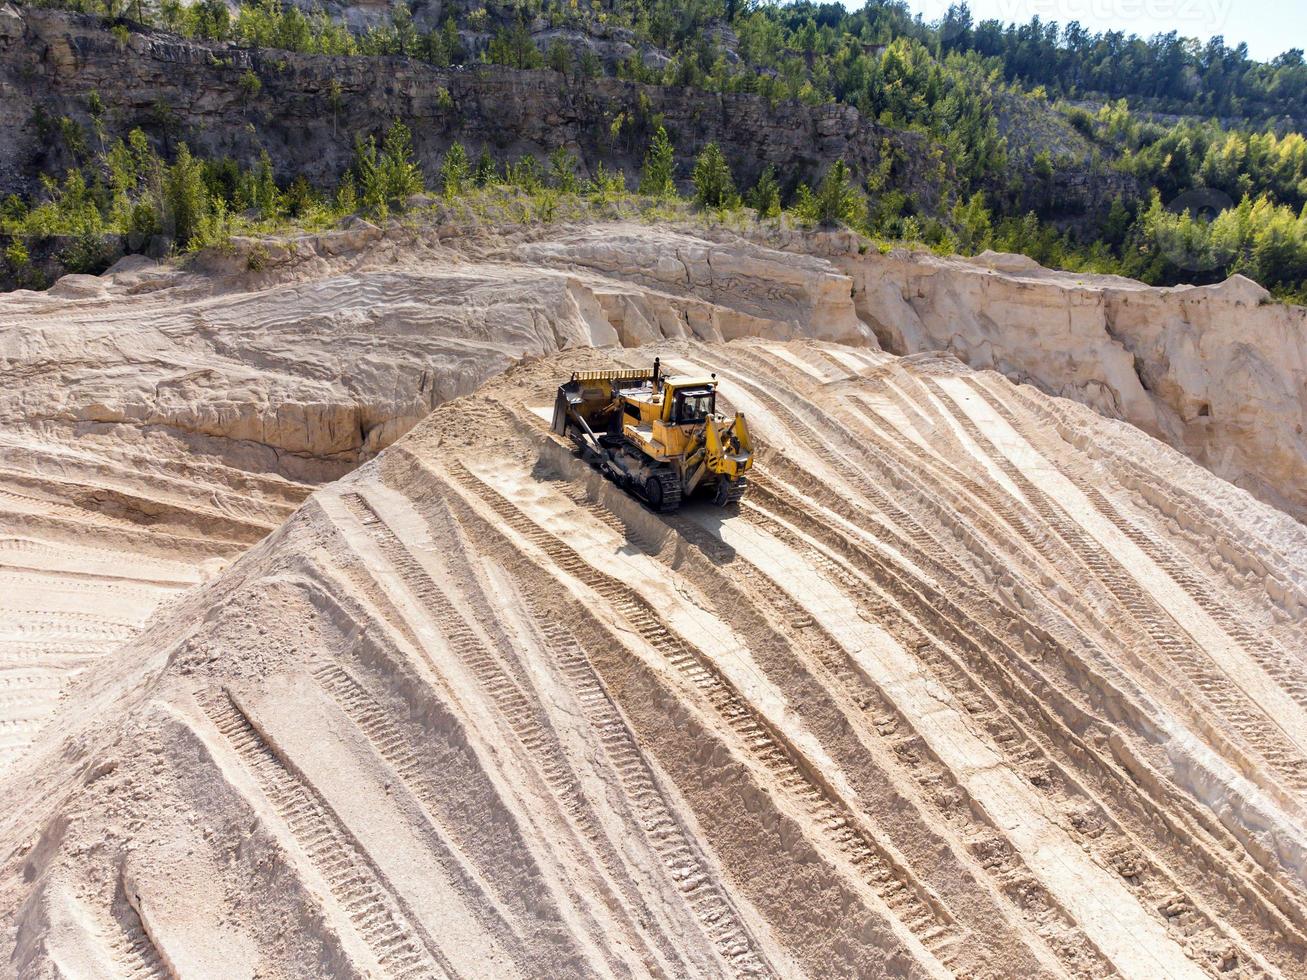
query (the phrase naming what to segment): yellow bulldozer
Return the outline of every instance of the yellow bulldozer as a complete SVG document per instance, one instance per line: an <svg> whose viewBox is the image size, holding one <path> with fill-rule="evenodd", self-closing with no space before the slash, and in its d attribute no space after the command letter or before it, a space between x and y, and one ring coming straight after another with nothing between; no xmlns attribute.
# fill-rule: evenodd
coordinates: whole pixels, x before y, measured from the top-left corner
<svg viewBox="0 0 1307 980"><path fill-rule="evenodd" d="M669 512L694 495L710 496L720 506L732 505L742 497L752 460L752 446L748 428L742 413L729 418L717 412L717 376L662 376L659 359L655 359L652 371L578 371L558 389L552 421L552 431L575 441L583 457L618 485L641 496L654 511Z"/></svg>

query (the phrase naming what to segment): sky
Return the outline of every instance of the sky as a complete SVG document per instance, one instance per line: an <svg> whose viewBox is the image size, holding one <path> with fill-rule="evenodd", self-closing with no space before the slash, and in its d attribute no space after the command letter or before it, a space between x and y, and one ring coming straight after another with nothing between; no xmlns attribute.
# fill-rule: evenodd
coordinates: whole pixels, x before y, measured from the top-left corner
<svg viewBox="0 0 1307 980"><path fill-rule="evenodd" d="M1076 19L1090 31L1120 30L1145 37L1174 30L1181 35L1205 40L1221 34L1230 48L1246 41L1251 58L1265 61L1290 48L1307 49L1307 0L968 0L974 19L1026 23L1034 16L1064 25ZM951 0L908 0L909 8L929 21L939 19L947 9Z"/></svg>

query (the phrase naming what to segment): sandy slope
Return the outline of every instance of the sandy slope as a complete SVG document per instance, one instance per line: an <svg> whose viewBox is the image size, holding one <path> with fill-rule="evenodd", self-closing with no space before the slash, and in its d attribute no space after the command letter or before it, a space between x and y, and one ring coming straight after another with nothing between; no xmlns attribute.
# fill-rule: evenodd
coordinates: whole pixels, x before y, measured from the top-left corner
<svg viewBox="0 0 1307 980"><path fill-rule="evenodd" d="M787 336L819 330L866 342L872 335L854 316L846 281L821 260L794 257L747 244L725 249L682 235L635 228L608 235L609 246L641 244L653 275L634 265L610 276L568 266L569 246L533 242L520 251L512 235L473 234L456 248L394 229L389 238L367 223L282 247L280 265L254 273L243 256L212 255L198 273L172 270L130 258L106 277L69 276L47 293L19 292L0 297L0 771L20 756L77 671L134 635L160 602L214 572L281 523L314 486L340 476L402 434L440 402L465 393L519 358L576 346L636 344L665 337ZM716 250L719 281L702 276ZM669 271L651 259L655 251L672 264Z"/></svg>
<svg viewBox="0 0 1307 980"><path fill-rule="evenodd" d="M319 490L280 529L213 582L180 598L127 646L83 675L75 696L0 786L11 805L0 818L0 900L16 973L34 976L877 976L1304 976L1307 942L1305 531L1132 428L937 357L904 358L810 341L680 342L624 353L564 353L518 366L475 396L451 402L355 474ZM540 414L558 377L578 367L644 363L656 352L673 364L713 366L765 446L752 492L734 514L696 505L662 518L600 481L548 435Z"/></svg>

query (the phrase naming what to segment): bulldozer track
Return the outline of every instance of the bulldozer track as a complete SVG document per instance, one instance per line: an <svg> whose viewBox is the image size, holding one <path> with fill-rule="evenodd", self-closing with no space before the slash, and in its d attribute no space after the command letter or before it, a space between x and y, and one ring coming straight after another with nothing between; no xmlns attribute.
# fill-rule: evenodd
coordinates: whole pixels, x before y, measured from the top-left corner
<svg viewBox="0 0 1307 980"><path fill-rule="evenodd" d="M701 928L737 976L772 976L757 952L756 945L728 896L715 882L690 834L675 816L623 717L589 664L586 655L570 631L548 615L534 599L524 599L559 668L571 684L588 715L590 723L623 784L626 796L640 812L640 823L674 883L700 923Z"/></svg>
<svg viewBox="0 0 1307 980"><path fill-rule="evenodd" d="M974 871L992 880L997 891L1005 897L1015 915L1030 922L1071 975L1099 978L1112 972L1109 963L1075 925L1073 919L1040 884L944 764L933 755L905 716L839 652L840 642L820 625L772 579L737 554L729 559L729 573L742 582L754 607L769 610L786 643L819 665L827 688L840 694L844 712L862 717L865 731L885 746L902 780L915 782L919 790L918 805L925 828L949 828L961 847L974 857ZM688 519L678 517L665 520L676 532L715 561L725 559L723 545ZM625 534L625 524L609 510L575 489L567 495L612 529ZM748 520L759 512L759 507L751 503L741 513ZM716 573L727 581L725 569Z"/></svg>
<svg viewBox="0 0 1307 980"><path fill-rule="evenodd" d="M900 447L883 440L873 426L866 427L867 437L888 458L898 457L900 465L917 468L922 474L931 474L939 493L953 495L947 484L954 481L968 493L982 500L1011 530L1030 553L1041 555L1047 564L1045 569L1026 566L1033 578L1054 573L1063 580L1063 603L1073 606L1083 622L1097 622L1090 601L1101 604L1120 597L1097 576L1069 578L1069 570L1085 566L1086 559L1077 541L1042 532L1037 513L1004 493L949 469L906 440ZM1174 688L1176 681L1170 661L1156 662L1142 654L1156 639L1141 626L1117 622L1112 629L1098 629L1100 641L1119 650L1163 692ZM1210 729L1205 712L1222 712L1222 706L1209 700L1207 690L1195 685L1186 688L1184 697L1172 698L1173 706L1195 723ZM1240 745L1232 744L1224 734L1212 732L1211 737L1228 751L1244 772L1255 773L1260 763L1250 759L1256 748L1245 741ZM999 455L970 420L963 418L958 423L987 455ZM997 541L1007 536L1001 528L976 514L976 526L989 529ZM1023 481L1018 486L1024 496L1044 501L1044 496ZM1011 467L1000 467L1015 481ZM1023 548L1008 548L1009 553L1020 554ZM1166 620L1153 620L1164 627ZM855 412L865 415L865 410L856 408Z"/></svg>
<svg viewBox="0 0 1307 980"><path fill-rule="evenodd" d="M1049 798L1099 865L1124 877L1146 907L1159 909L1167 925L1187 938L1195 950L1195 960L1215 974L1227 975L1240 960L1233 954L1234 942L1220 925L1192 904L1162 867L1142 857L1147 852L1120 827L1112 815L1044 751L1036 739L1018 722L1000 710L994 697L977 680L973 669L1000 640L991 635L980 645L935 605L928 594L918 594L881 563L875 563L866 581L832 554L821 551L769 513L778 497L751 504L744 516L806 555L813 566L839 583L843 592L854 597L868 615L889 626L954 694L972 719L989 735L995 747L1012 760L1030 784ZM994 869L1005 895L1064 916L1065 912L1028 875L1018 862L1009 860ZM886 704L873 724L881 735L896 738L906 761L916 764L926 748L913 730L899 736L898 730L905 720ZM851 691L866 690L867 684L849 663L828 654L830 673ZM1000 838L995 834L975 843L972 850L990 871ZM802 520L802 513L781 505L785 518ZM870 582L889 588L895 602L889 602ZM1232 975L1256 976L1262 972L1255 966ZM807 521L806 533L820 533L817 522ZM897 606L905 601L912 618ZM969 658L958 647L968 647Z"/></svg>
<svg viewBox="0 0 1307 980"><path fill-rule="evenodd" d="M1179 668L1209 703L1241 734L1246 742L1299 798L1307 798L1307 760L1293 743L1277 729L1275 720L1264 708L1232 684L1228 675L1199 644L1188 638L1181 625L1148 596L1122 564L1005 457L963 411L957 417L970 436L977 441L1031 501L1038 514L1074 552L1082 566L1098 580L1131 615L1138 626L1164 658L1162 669ZM1248 775L1256 777L1255 769Z"/></svg>
<svg viewBox="0 0 1307 980"><path fill-rule="evenodd" d="M539 716L538 699L530 699L506 668L500 664L487 645L386 522L371 502L356 492L341 495L345 505L376 542L384 556L422 605L457 657L470 668L521 746L527 751L538 772L553 794L565 819L587 843L601 865L609 881L634 908L643 908L646 904L600 824L551 727Z"/></svg>
<svg viewBox="0 0 1307 980"><path fill-rule="evenodd" d="M1173 548L1131 521L1099 490L1074 473L1066 473L1067 478L1083 492L1096 509L1147 555L1214 620L1225 633L1260 663L1269 675L1299 704L1307 708L1307 681L1302 674L1301 664L1290 663L1287 652L1281 646L1253 632L1227 605L1216 598L1207 584ZM1029 441L1030 435L1026 427L987 389L973 385L973 390L1005 421Z"/></svg>
<svg viewBox="0 0 1307 980"><path fill-rule="evenodd" d="M396 979L457 976L442 955L425 940L424 933L401 908L363 848L341 824L328 807L274 753L229 693L208 696L201 707L249 770L312 864L317 868L360 937L371 948L379 963Z"/></svg>
<svg viewBox="0 0 1307 980"><path fill-rule="evenodd" d="M781 455L768 458L762 473L755 473L755 485L763 486L766 473L803 485L805 493L816 497L824 506L881 538L889 550L903 553L937 582L951 582L956 588L973 579L939 541L889 499L883 491L860 473L860 463L831 449L834 440L866 451L865 443L837 426L824 426L816 419L817 429L798 414L811 418L818 413L806 405L795 411L761 387L725 368L718 371L772 409L791 430L804 437L804 444L830 466L833 472L870 500L876 509L868 510L857 498L829 492L823 484ZM1297 940L1284 940L1286 934L1302 937L1305 927L1298 901L1264 876L1260 869L1249 867L1247 876L1234 885L1235 907L1251 899L1258 913L1246 924L1266 931L1267 938L1287 956L1298 960ZM1186 813L1214 836L1218 851L1236 847L1227 834L1179 796L1172 794L1165 804L1149 800L1137 814L1136 828L1151 835L1156 819L1171 820L1174 813ZM1034 624L986 598L988 593L979 581L979 590L966 593L963 601L982 604L1016 637L1035 629ZM1074 690L1074 677L1084 668L1070 648L1075 637L1062 637L1063 627L1055 626L1051 632L1035 630L1042 643L1051 645L1075 671L1061 689ZM1101 768L1118 787L1109 792L1118 793L1134 782L1123 782L1110 762ZM1047 705L1026 697L1036 717L1049 715ZM1225 880L1218 869L1214 878L1200 879L1208 887L1221 887ZM951 521L953 533L971 537L965 522ZM987 656L974 667L977 677L987 677ZM1058 689L1059 685L1045 686L1045 699ZM1113 691L1113 697L1123 704L1122 691ZM1029 673L1029 665L1018 666L1020 673ZM1220 861L1212 860L1211 868L1221 869ZM889 520L865 520L883 515ZM1132 788L1131 795L1144 787ZM928 511L932 504L922 501Z"/></svg>
<svg viewBox="0 0 1307 980"><path fill-rule="evenodd" d="M461 465L455 464L452 479L484 501L507 525L546 555L557 566L599 594L700 693L741 741L750 755L768 770L776 786L794 799L906 928L946 966L958 957L965 933L946 910L860 823L834 793L825 787L791 745L740 695L709 660L667 627L649 603L629 586L593 567L572 548L534 522L508 500Z"/></svg>
<svg viewBox="0 0 1307 980"><path fill-rule="evenodd" d="M1173 622L1158 609L1150 614L1141 592L1137 587L1131 593L1130 585L1112 560L1094 544L1087 556L1074 554L1081 539L1076 535L1077 528L1032 485L994 449L964 413L957 413L958 422L982 448L988 447L994 460L1024 493L1032 495L1036 513L1048 520L1051 515L1057 520L1057 530L1066 529L1070 538L1063 537L1072 553L1072 559L1101 571L1143 606L1145 638L1155 643L1159 635L1166 645L1191 659L1195 657L1194 647L1177 639ZM808 405L791 409L779 399L742 379L740 383L760 399L768 402L785 419L787 425L804 429L810 436L807 443L820 447L819 456L834 456L833 466L846 457L838 456L825 444L865 445L865 440L859 440L828 417L815 418L818 413ZM1264 747L1258 755L1264 755L1267 739L1259 730L1262 726L1246 711L1240 715L1238 699L1228 691L1229 684L1223 681L1209 679L1206 685L1198 687L1202 693L1243 720L1245 739L1251 747ZM958 581L966 574L929 534L924 532L910 534L910 544L940 570L940 580ZM856 470L860 464L850 458L842 468L835 471L859 490L865 490L868 481L858 475L850 475L847 470ZM1293 783L1302 781L1287 754L1282 749L1277 753L1273 748L1270 752L1271 759L1286 768ZM954 533L970 540L975 551L986 550L965 522L953 520L952 525ZM872 449L871 457L881 459L886 466L893 466L892 461L873 447L866 447ZM907 477L909 481L904 489L924 495L925 489ZM890 513L893 526L903 526L903 520L898 513ZM1197 655L1206 659L1206 653Z"/></svg>
<svg viewBox="0 0 1307 980"><path fill-rule="evenodd" d="M358 680L337 663L327 661L312 672L315 679L359 728L430 815L436 812L436 793L427 776L425 767L410 747L410 743L385 710L367 691ZM522 937L519 930L503 911L503 905L512 897L494 893L472 878L442 831L439 846L435 849L442 868L476 913L483 927L498 938L521 962L526 960Z"/></svg>
<svg viewBox="0 0 1307 980"><path fill-rule="evenodd" d="M162 957L147 933L135 909L123 901L125 908L109 940L109 948L117 967L117 974L125 980L168 980L172 975L166 966Z"/></svg>

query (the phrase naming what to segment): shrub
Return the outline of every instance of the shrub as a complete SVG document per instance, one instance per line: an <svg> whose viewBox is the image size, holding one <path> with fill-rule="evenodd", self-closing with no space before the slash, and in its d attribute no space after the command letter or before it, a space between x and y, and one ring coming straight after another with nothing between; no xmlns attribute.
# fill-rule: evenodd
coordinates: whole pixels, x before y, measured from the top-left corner
<svg viewBox="0 0 1307 980"><path fill-rule="evenodd" d="M542 186L544 176L538 161L533 155L526 155L506 168L506 176L509 183L529 193L535 192Z"/></svg>
<svg viewBox="0 0 1307 980"><path fill-rule="evenodd" d="M621 194L625 191L625 175L620 171L609 171L601 160L597 165L589 183L589 192L602 201Z"/></svg>

